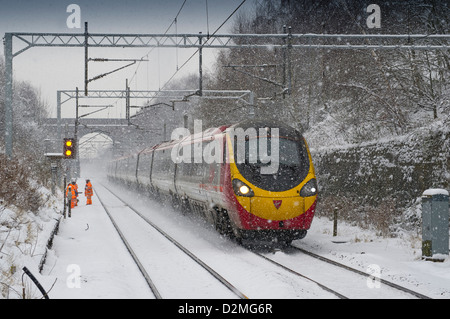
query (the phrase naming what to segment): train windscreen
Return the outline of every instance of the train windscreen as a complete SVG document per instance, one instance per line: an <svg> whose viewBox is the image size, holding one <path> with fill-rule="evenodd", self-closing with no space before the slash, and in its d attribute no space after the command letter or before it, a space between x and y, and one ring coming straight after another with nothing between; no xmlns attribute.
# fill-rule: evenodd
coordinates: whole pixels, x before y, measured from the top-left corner
<svg viewBox="0 0 450 319"><path fill-rule="evenodd" d="M310 164L308 154L304 140L300 137L294 139L281 136L275 139L268 137L259 137L252 139L246 139L245 144L245 158L239 155L239 149L235 145L235 162L238 169L245 179L261 189L279 192L291 189L299 185L308 174Z"/></svg>

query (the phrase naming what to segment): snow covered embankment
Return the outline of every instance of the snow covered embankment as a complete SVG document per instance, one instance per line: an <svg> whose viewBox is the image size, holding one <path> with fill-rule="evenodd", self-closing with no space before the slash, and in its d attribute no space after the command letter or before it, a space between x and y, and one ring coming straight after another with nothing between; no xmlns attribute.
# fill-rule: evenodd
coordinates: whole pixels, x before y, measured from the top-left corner
<svg viewBox="0 0 450 319"><path fill-rule="evenodd" d="M4 203L0 205L0 299L35 299L43 297L41 293L27 276L23 276L23 267L27 267L34 276L48 289L52 284L39 275L39 266L45 253L48 240L57 222L62 215L57 212L62 210L62 194L55 196L51 195L49 190L40 186L37 190L44 205L36 212L26 211L12 205L6 207Z"/></svg>
<svg viewBox="0 0 450 319"><path fill-rule="evenodd" d="M312 155L316 168L321 196L318 209L319 214L331 215L336 207L339 211L340 217L366 227L370 224L387 235L401 228L413 229L420 226L421 216L416 214L422 192L429 188L450 189L450 131L444 127L423 129L409 135L380 141L355 145L335 146L312 150Z"/></svg>

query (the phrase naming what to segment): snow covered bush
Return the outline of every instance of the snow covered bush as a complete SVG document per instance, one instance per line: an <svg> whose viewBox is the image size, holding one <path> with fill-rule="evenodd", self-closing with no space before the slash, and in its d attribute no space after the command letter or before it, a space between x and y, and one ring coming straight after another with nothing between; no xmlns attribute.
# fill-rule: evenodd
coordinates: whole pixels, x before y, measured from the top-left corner
<svg viewBox="0 0 450 319"><path fill-rule="evenodd" d="M52 196L45 186L50 178L50 167L44 156L44 141L46 137L41 125L42 121L47 116L47 107L40 97L39 91L26 82L15 82L14 87L13 107L14 109L13 134L14 145L12 158L8 158L4 153L4 139L0 137L0 299L21 298L35 298L30 290L31 284L22 284L22 269L25 264L32 264L37 266L45 248L46 241L50 232L48 228L55 224L53 219L57 216L58 204L57 197ZM3 75L4 63L0 58L0 134L4 136L4 108Z"/></svg>
<svg viewBox="0 0 450 319"><path fill-rule="evenodd" d="M4 203L9 206L14 206L21 211L29 211L36 212L42 206L42 201L36 188L31 185L29 178L31 174L29 166L20 164L18 160L8 160L5 155L0 154L0 198L3 199Z"/></svg>
<svg viewBox="0 0 450 319"><path fill-rule="evenodd" d="M45 251L49 235L53 229L57 219L61 216L58 212L62 207L62 201L58 200L58 197L51 196L50 191L40 186L36 191L39 196L46 199L45 203L36 213L19 209L15 206L5 207L5 205L0 203L0 299L20 299L25 298L29 299L40 298L40 294L34 289L34 284L26 277L24 281L22 268L26 266L34 273L36 274L43 255Z"/></svg>

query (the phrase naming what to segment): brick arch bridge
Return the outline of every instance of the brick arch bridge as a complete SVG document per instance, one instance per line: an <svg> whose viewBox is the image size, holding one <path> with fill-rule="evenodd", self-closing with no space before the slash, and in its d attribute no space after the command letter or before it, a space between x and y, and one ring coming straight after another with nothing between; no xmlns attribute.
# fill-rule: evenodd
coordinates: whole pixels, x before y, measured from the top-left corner
<svg viewBox="0 0 450 319"><path fill-rule="evenodd" d="M84 136L91 133L101 133L111 138L117 150L133 147L134 142L139 140L139 136L142 135L142 131L137 126L129 124L128 120L124 119L96 118L86 118L80 119L77 129L77 139L79 140ZM54 118L50 118L45 121L43 126L46 131L47 141L47 153L51 152L55 153L62 152L62 141L64 137L75 137L75 118L64 118L60 120L60 124L58 126L58 119Z"/></svg>

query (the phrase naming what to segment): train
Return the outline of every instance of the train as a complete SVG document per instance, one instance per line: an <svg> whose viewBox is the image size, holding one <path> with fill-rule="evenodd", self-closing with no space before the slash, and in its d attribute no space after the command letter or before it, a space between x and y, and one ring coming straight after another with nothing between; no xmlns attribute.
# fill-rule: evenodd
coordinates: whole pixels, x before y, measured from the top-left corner
<svg viewBox="0 0 450 319"><path fill-rule="evenodd" d="M256 241L273 242L289 244L294 240L304 238L311 225L315 212L318 194L318 187L311 155L306 141L301 132L281 122L261 120L248 120L242 122L191 133L186 129L180 128L180 132L171 135L174 139L111 161L108 170L108 177L129 185L133 185L159 199L168 200L184 213L197 213L201 215L216 228L219 233L231 236L240 241Z"/></svg>

